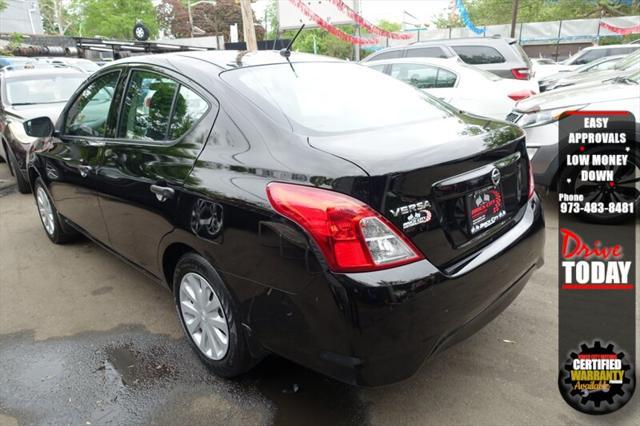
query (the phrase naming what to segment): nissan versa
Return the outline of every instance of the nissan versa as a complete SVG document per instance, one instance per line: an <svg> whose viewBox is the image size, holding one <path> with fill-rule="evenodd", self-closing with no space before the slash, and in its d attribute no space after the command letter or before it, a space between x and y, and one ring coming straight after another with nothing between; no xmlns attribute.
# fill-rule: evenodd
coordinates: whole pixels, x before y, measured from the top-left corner
<svg viewBox="0 0 640 426"><path fill-rule="evenodd" d="M46 117L25 122L25 132L38 139L29 154L29 177L45 232L54 243L62 243L81 233L167 286L173 293L179 319L198 356L217 374L228 377L244 373L268 353L277 354L342 381L362 385L383 385L412 376L424 360L480 329L513 301L542 260L544 225L540 201L534 191L523 131L511 124L465 114L395 79L360 65L311 55L219 51L170 54L129 58L99 70L72 97L55 125Z"/></svg>

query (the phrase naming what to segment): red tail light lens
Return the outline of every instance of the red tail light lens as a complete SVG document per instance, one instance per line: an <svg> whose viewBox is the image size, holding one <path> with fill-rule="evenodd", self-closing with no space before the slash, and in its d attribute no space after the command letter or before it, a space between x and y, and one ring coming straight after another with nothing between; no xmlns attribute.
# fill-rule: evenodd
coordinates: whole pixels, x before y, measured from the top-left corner
<svg viewBox="0 0 640 426"><path fill-rule="evenodd" d="M512 74L513 75L515 79L522 80L528 80L530 77L530 70L527 68L516 68L511 70Z"/></svg>
<svg viewBox="0 0 640 426"><path fill-rule="evenodd" d="M331 270L337 272L372 271L413 262L424 258L419 251L381 215L360 201L343 194L313 187L274 182L267 185L267 193L270 203L277 212L296 223L309 233L321 250Z"/></svg>
<svg viewBox="0 0 640 426"><path fill-rule="evenodd" d="M528 190L528 199L532 198L535 192L535 186L534 177L531 160L529 160L528 165L528 185L529 183Z"/></svg>
<svg viewBox="0 0 640 426"><path fill-rule="evenodd" d="M509 98L515 101L519 101L527 98L536 94L537 93L531 90L521 90L508 94Z"/></svg>

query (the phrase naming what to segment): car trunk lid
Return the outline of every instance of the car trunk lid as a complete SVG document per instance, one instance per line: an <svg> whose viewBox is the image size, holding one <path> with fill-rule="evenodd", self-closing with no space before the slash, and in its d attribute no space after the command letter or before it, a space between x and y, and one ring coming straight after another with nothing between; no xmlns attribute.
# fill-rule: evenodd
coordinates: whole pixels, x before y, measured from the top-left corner
<svg viewBox="0 0 640 426"><path fill-rule="evenodd" d="M308 141L312 146L355 163L370 175L364 185L355 185L351 195L366 202L379 211L412 241L434 265L443 268L453 267L455 263L508 230L527 201L528 183L528 160L522 131L515 126L478 117L460 115L437 121L426 122L337 136L312 138Z"/></svg>

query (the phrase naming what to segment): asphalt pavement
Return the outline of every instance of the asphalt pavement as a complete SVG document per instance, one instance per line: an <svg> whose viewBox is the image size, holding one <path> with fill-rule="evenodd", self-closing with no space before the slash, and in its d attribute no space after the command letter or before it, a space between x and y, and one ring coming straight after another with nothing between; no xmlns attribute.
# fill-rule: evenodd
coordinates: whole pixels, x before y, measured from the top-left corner
<svg viewBox="0 0 640 426"><path fill-rule="evenodd" d="M250 373L236 380L222 380L206 372L182 335L169 292L87 240L63 246L51 245L42 229L32 196L18 194L5 164L0 164L0 425L27 424L208 424L219 425L276 424L282 425L343 424L403 425L442 424L530 425L640 424L640 396L616 413L602 417L585 415L570 408L562 399L557 388L557 213L552 201L546 200L547 236L544 267L536 272L523 292L505 312L478 333L426 363L416 375L405 382L380 388L357 388L345 385L272 355Z"/></svg>

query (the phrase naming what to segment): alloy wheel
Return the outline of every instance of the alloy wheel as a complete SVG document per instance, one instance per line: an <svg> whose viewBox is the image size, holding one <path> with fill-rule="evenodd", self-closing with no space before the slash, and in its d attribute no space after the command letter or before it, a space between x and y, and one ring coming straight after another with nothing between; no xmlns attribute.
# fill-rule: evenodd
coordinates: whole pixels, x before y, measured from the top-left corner
<svg viewBox="0 0 640 426"><path fill-rule="evenodd" d="M43 188L39 186L36 193L36 197L39 214L45 229L49 235L53 235L55 231L55 225L53 209L51 205L50 201L46 193Z"/></svg>
<svg viewBox="0 0 640 426"><path fill-rule="evenodd" d="M219 298L207 280L199 274L190 272L184 275L180 283L179 298L180 313L186 329L189 335L202 354L213 360L220 360L226 355L229 345L229 328L225 314Z"/></svg>

